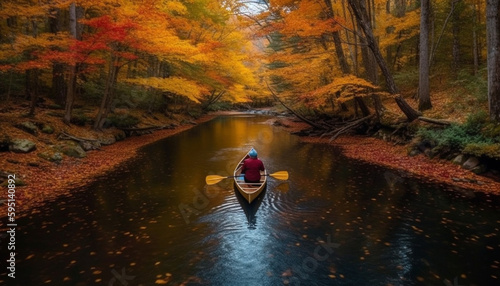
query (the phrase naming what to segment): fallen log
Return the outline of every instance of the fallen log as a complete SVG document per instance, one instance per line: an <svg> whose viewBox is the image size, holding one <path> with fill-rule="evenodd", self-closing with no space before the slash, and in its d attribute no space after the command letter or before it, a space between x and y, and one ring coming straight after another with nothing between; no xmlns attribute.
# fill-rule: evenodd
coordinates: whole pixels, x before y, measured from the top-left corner
<svg viewBox="0 0 500 286"><path fill-rule="evenodd" d="M352 121L339 128L337 128L328 132L324 133L321 137L327 136L331 136L329 142L331 142L337 138L337 137L350 131L358 127L365 122L371 119L375 116L375 114L371 114L362 118Z"/></svg>
<svg viewBox="0 0 500 286"><path fill-rule="evenodd" d="M420 116L417 118L422 121L435 124L448 126L452 124L452 122L445 120L431 118Z"/></svg>
<svg viewBox="0 0 500 286"><path fill-rule="evenodd" d="M275 99L279 102L288 110L292 113L298 118L309 125L317 129L321 129L323 130L327 129L326 127L315 123L309 120L296 112L286 105L285 104L270 87L266 80L266 84L269 90Z"/></svg>

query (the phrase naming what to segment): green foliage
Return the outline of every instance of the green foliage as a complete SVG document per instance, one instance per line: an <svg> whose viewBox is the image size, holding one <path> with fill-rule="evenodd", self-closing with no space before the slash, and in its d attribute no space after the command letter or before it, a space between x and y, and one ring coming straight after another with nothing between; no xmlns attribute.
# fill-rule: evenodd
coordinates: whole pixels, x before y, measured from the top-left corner
<svg viewBox="0 0 500 286"><path fill-rule="evenodd" d="M444 147L462 150L468 145L471 144L482 143L489 144L493 143L491 139L486 137L482 133L482 128L485 124L487 119L487 114L483 112L480 112L475 114L471 114L463 125L453 124L444 129L422 129L418 131L417 135L423 139L428 140L433 143L438 147Z"/></svg>
<svg viewBox="0 0 500 286"><path fill-rule="evenodd" d="M482 111L470 115L465 123L461 125L454 124L444 129L420 129L417 134L421 138L430 141L436 148L443 149L449 148L459 150L467 154L478 156L486 156L492 158L500 158L500 124L488 122L488 114Z"/></svg>
<svg viewBox="0 0 500 286"><path fill-rule="evenodd" d="M481 103L486 103L487 101L488 88L487 85L487 72L486 67L478 71L477 75L471 74L469 70L464 69L460 70L457 76L457 80L452 83L453 85L463 87Z"/></svg>
<svg viewBox="0 0 500 286"><path fill-rule="evenodd" d="M120 128L128 128L136 125L141 122L138 118L132 115L125 113L121 114L112 114L108 116L108 118L113 126Z"/></svg>
<svg viewBox="0 0 500 286"><path fill-rule="evenodd" d="M472 155L481 157L482 156L486 156L490 158L500 159L500 144L480 143L471 143L466 146L463 150L464 153Z"/></svg>
<svg viewBox="0 0 500 286"><path fill-rule="evenodd" d="M208 111L218 111L229 110L233 109L233 105L231 102L225 101L219 101L210 105L205 109Z"/></svg>
<svg viewBox="0 0 500 286"><path fill-rule="evenodd" d="M266 66L270 69L276 69L283 68L288 66L290 65L282 61L275 61L270 63Z"/></svg>
<svg viewBox="0 0 500 286"><path fill-rule="evenodd" d="M90 79L86 81L83 81L82 86L82 90L84 90L84 92L82 96L85 100L85 102L91 105L97 106L99 105L104 91L103 88L105 85L105 83L103 79L97 78L99 79L93 80Z"/></svg>
<svg viewBox="0 0 500 286"><path fill-rule="evenodd" d="M140 107L144 107L148 106L151 97L153 92L152 90L148 92L148 89L144 87L133 85L126 83L117 83L115 92L117 95L115 101L116 104L115 107L133 108Z"/></svg>
<svg viewBox="0 0 500 286"><path fill-rule="evenodd" d="M9 91L11 95L20 95L24 94L26 89L25 86L26 83L25 74L12 72L0 72L0 95L4 95L0 98L3 102L5 94L9 93Z"/></svg>
<svg viewBox="0 0 500 286"><path fill-rule="evenodd" d="M80 111L76 111L78 112L73 112L73 114L70 121L73 124L80 126L84 126L88 123L91 123L92 120L87 115Z"/></svg>
<svg viewBox="0 0 500 286"><path fill-rule="evenodd" d="M500 143L500 123L494 122L489 122L483 127L482 132L482 134L488 138L491 138L494 142L499 143Z"/></svg>
<svg viewBox="0 0 500 286"><path fill-rule="evenodd" d="M467 133L472 134L481 134L483 126L487 125L488 119L488 115L487 113L483 111L478 111L480 112L470 114L467 119L467 120L464 125L463 125Z"/></svg>
<svg viewBox="0 0 500 286"><path fill-rule="evenodd" d="M419 79L419 73L418 68L411 68L409 67L404 70L398 72L394 74L394 79L396 83L400 88L405 89L409 89L413 88L418 85Z"/></svg>

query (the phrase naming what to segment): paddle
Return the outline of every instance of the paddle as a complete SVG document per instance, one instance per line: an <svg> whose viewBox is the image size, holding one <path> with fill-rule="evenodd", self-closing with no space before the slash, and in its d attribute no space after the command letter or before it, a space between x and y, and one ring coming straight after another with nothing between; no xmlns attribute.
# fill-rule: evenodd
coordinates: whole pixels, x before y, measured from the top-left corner
<svg viewBox="0 0 500 286"><path fill-rule="evenodd" d="M227 178L233 178L236 176L224 176L214 175L210 175L206 177L206 184L208 185L212 185L217 183ZM270 174L266 174L266 176L270 176L277 179L282 180L287 180L289 176L287 171L280 171Z"/></svg>

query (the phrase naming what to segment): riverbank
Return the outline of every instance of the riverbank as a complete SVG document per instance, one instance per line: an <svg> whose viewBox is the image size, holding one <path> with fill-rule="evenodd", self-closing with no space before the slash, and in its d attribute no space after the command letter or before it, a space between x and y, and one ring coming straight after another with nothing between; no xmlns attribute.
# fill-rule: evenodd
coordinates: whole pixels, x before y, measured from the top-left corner
<svg viewBox="0 0 500 286"><path fill-rule="evenodd" d="M149 144L187 130L199 124L213 119L216 114L203 116L193 121L189 120L171 129L158 130L152 133L139 136L132 136L107 146L102 146L97 150L87 152L85 158L73 158L65 155L59 163L50 162L42 159L34 152L23 154L11 152L0 152L0 160L3 173L15 175L19 182L23 184L15 186L16 212L16 217L22 217L37 212L37 207L42 205L61 196L70 196L80 188L85 186L115 169L125 162L136 156L139 149ZM5 216L7 212L5 210L0 216Z"/></svg>
<svg viewBox="0 0 500 286"><path fill-rule="evenodd" d="M445 190L457 191L462 195L469 197L474 196L474 192L481 192L487 194L500 195L500 182L484 176L477 175L456 165L449 161L429 158L424 155L419 155L411 157L407 154L407 146L403 145L398 145L375 138L364 136L342 136L331 142L328 137L321 138L317 137L300 137L305 142L320 144L327 144L339 147L343 150L343 154L348 157L354 159L385 167L394 170L394 177L396 181L398 177L415 177L431 183L440 185ZM292 118L285 118L280 118L281 124L284 128L290 132L295 132L311 127L302 122L298 122Z"/></svg>
<svg viewBox="0 0 500 286"><path fill-rule="evenodd" d="M187 122L172 129L162 129L146 135L128 137L109 146L103 146L98 150L87 152L87 157L78 159L65 156L58 164L41 159L35 153L21 154L10 152L0 153L0 162L4 173L13 174L27 185L16 187L16 194L17 216L23 216L38 212L36 207L62 196L71 196L73 192L114 170L121 164L136 156L138 150L142 147L194 127L197 124L208 121L220 115L230 115L241 114L241 112L221 112L203 116L193 122ZM328 144L342 148L345 156L394 170L394 177L396 181L401 177L416 177L429 182L441 185L443 189L457 191L461 194L471 196L475 192L500 195L500 183L489 178L477 175L445 160L431 159L422 155L411 157L407 156L407 147L390 143L376 138L359 136L343 136L330 143L329 138L301 137L302 141L318 144ZM279 118L287 131L292 132L301 130L308 127L305 123L299 122L290 117Z"/></svg>

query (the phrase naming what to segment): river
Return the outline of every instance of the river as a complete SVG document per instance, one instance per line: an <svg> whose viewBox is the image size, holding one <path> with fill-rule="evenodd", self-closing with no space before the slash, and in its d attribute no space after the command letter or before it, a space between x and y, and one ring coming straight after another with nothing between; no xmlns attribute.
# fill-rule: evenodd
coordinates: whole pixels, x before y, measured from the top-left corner
<svg viewBox="0 0 500 286"><path fill-rule="evenodd" d="M248 115L218 118L143 148L137 157L70 196L58 198L35 210L32 215L17 220L16 247L18 251L16 266L16 279L8 278L6 268L1 269L0 280L9 285L243 285L247 286L282 285L500 285L500 210L498 198L484 195L463 196L417 180L400 173L344 157L339 150L330 146L299 142L298 138L269 124L270 117ZM251 147L255 147L269 172L287 170L291 177L286 181L269 178L267 189L251 206L234 190L231 178L207 187L203 179L209 174L230 175L238 161ZM3 261L7 257L5 246L1 251Z"/></svg>

